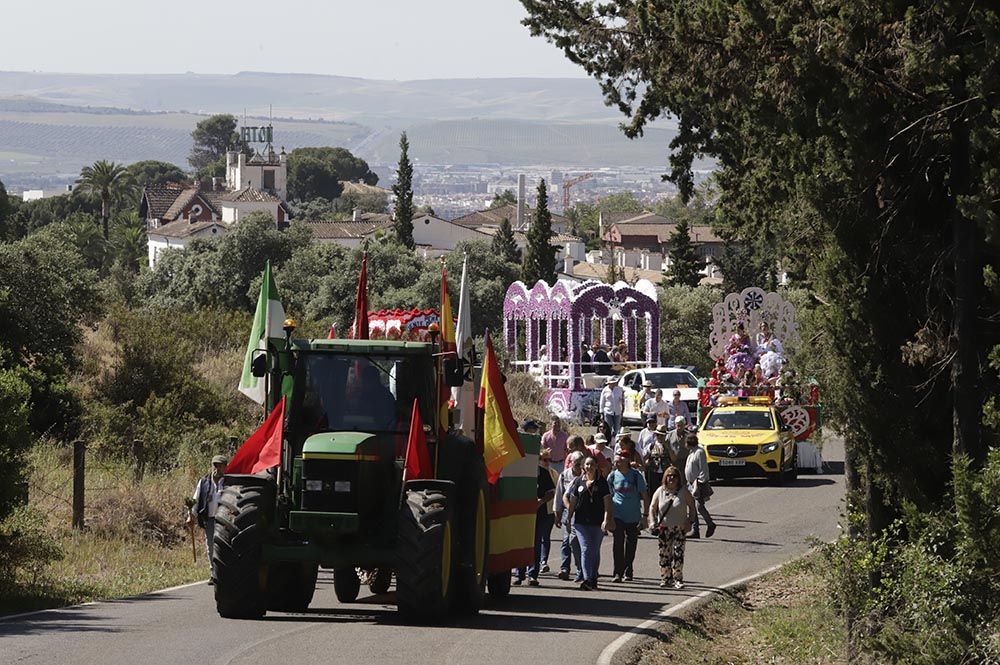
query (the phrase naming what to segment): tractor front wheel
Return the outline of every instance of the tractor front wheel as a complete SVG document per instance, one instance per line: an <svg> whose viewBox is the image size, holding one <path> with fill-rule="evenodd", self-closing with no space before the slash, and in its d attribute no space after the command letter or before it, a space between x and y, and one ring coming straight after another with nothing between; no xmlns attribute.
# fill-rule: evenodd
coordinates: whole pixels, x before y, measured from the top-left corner
<svg viewBox="0 0 1000 665"><path fill-rule="evenodd" d="M453 513L447 492L454 485L441 481L418 481L408 484L405 499L400 511L396 575L397 603L399 611L412 620L423 622L440 621L450 609L452 590L452 555L454 532Z"/></svg>
<svg viewBox="0 0 1000 665"><path fill-rule="evenodd" d="M224 618L243 619L260 618L266 613L268 601L268 566L263 564L261 554L270 514L274 487L268 480L260 479L260 483L225 486L215 518L213 565L216 579L215 597L218 614Z"/></svg>
<svg viewBox="0 0 1000 665"><path fill-rule="evenodd" d="M351 603L355 601L359 594L361 583L357 572L355 568L340 568L334 570L334 588L337 599L342 603Z"/></svg>

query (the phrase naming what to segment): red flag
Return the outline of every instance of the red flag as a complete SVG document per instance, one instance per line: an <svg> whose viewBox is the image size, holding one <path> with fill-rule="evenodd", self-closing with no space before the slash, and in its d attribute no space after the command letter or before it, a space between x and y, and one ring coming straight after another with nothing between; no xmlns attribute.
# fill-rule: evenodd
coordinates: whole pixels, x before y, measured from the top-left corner
<svg viewBox="0 0 1000 665"><path fill-rule="evenodd" d="M335 339L337 338L336 331L336 324L334 323L335 324L331 324L328 334L327 340L328 339Z"/></svg>
<svg viewBox="0 0 1000 665"><path fill-rule="evenodd" d="M227 467L226 474L254 474L279 464L281 455L283 435L283 424L285 408L285 399L284 396L272 411L262 425L240 446Z"/></svg>
<svg viewBox="0 0 1000 665"><path fill-rule="evenodd" d="M367 294L367 252L364 251L359 277L355 309L355 318L351 328L351 337L354 339L369 339L368 303Z"/></svg>
<svg viewBox="0 0 1000 665"><path fill-rule="evenodd" d="M405 457L404 474L406 480L431 479L433 475L427 442L416 398L414 398L411 422Z"/></svg>

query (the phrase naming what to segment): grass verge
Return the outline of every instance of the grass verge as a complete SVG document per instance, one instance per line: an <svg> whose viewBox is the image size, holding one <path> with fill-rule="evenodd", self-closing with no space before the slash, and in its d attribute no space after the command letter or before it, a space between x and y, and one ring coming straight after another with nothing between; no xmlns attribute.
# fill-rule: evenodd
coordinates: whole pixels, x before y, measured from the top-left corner
<svg viewBox="0 0 1000 665"><path fill-rule="evenodd" d="M0 615L57 607L98 600L131 596L207 578L203 531L195 527L194 536L198 560L193 560L190 531L184 526L185 507L182 500L193 490L196 474L179 470L146 476L140 483L132 483L130 469L124 464L87 461L85 530L70 529L72 484L71 457L65 448L42 443L30 455L29 507L38 518L47 541L54 545L45 557L27 554L6 580L0 598Z"/></svg>
<svg viewBox="0 0 1000 665"><path fill-rule="evenodd" d="M734 589L699 606L685 616L672 618L660 629L657 637L643 642L633 651L629 661L631 665L706 664L744 665L767 663L841 664L847 662L844 648L846 640L843 624L828 601L820 568L824 564L819 554L813 554L784 566L779 570Z"/></svg>

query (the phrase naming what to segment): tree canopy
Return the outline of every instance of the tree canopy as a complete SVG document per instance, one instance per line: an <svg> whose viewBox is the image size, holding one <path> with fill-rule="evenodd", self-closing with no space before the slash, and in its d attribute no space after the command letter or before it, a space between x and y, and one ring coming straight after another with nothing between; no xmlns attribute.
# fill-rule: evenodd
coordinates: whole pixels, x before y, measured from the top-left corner
<svg viewBox="0 0 1000 665"><path fill-rule="evenodd" d="M291 199L305 201L315 198L336 199L341 196L342 188L341 181L354 182L375 185L379 177L369 169L367 162L355 156L344 147L305 147L292 150L288 155L288 192Z"/></svg>
<svg viewBox="0 0 1000 665"><path fill-rule="evenodd" d="M688 286L693 287L699 284L701 277L699 272L703 266L691 241L690 228L686 219L679 222L668 239L668 255L671 261L669 272L669 279L671 284Z"/></svg>
<svg viewBox="0 0 1000 665"><path fill-rule="evenodd" d="M766 248L824 303L808 361L823 383L825 404L845 434L850 480L864 479L864 503L851 491L849 509L863 507L872 539L906 506L927 509L958 497L966 461L980 469L998 432L983 426L983 398L997 390L996 368L981 372L1000 339L997 284L990 274L997 263L1000 195L1000 14L994 4L935 0L804 3L772 0L750 3L719 3L714 0L670 0L654 3L606 3L523 0L531 33L545 36L600 82L606 101L626 114L625 133L637 137L649 121L670 113L679 127L671 143L670 174L685 202L694 192L693 160L704 153L718 160L716 225L724 236Z"/></svg>
<svg viewBox="0 0 1000 665"><path fill-rule="evenodd" d="M506 205L513 205L517 203L517 195L512 189L506 189L501 192L495 193L493 198L490 203L489 209L493 209L502 207Z"/></svg>
<svg viewBox="0 0 1000 665"><path fill-rule="evenodd" d="M198 171L206 169L215 169L220 162L224 169L226 152L231 149L246 150L246 146L236 131L238 120L235 116L227 114L217 114L198 122L192 133L193 145L188 161L191 166Z"/></svg>
<svg viewBox="0 0 1000 665"><path fill-rule="evenodd" d="M187 183L189 179L186 173L179 167L173 164L156 160L144 160L133 163L126 167L125 172L130 181L140 190L147 187L160 186L170 183Z"/></svg>
<svg viewBox="0 0 1000 665"><path fill-rule="evenodd" d="M491 242L492 251L505 261L513 263L520 263L521 259L521 252L517 244L509 218L504 217L501 222Z"/></svg>

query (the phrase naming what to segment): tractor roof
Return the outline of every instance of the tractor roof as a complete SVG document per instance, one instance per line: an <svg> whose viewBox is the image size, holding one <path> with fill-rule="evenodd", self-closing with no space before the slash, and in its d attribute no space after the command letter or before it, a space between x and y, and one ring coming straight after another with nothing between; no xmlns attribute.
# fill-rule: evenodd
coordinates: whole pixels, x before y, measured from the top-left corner
<svg viewBox="0 0 1000 665"><path fill-rule="evenodd" d="M389 340L318 339L317 339L292 339L292 348L302 351L325 351L352 354L384 353L393 354L430 354L433 348L430 343L424 342Z"/></svg>

